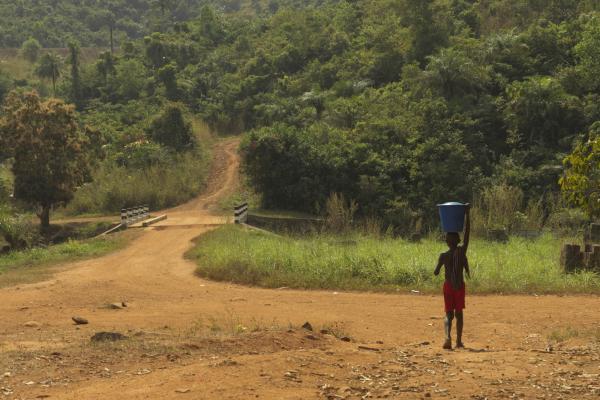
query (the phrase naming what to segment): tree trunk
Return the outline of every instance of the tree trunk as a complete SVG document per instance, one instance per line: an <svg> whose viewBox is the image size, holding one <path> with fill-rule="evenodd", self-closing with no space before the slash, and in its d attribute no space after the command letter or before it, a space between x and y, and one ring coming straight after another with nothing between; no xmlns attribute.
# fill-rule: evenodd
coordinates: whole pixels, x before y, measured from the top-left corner
<svg viewBox="0 0 600 400"><path fill-rule="evenodd" d="M38 215L42 229L47 229L50 225L50 206L48 205L44 205L43 207L42 205L42 210Z"/></svg>
<svg viewBox="0 0 600 400"><path fill-rule="evenodd" d="M56 97L56 74L54 70L53 71L52 81L53 89L53 96Z"/></svg>
<svg viewBox="0 0 600 400"><path fill-rule="evenodd" d="M110 33L110 48L111 56L115 55L114 54L114 49L113 32L113 27L112 22L109 27Z"/></svg>

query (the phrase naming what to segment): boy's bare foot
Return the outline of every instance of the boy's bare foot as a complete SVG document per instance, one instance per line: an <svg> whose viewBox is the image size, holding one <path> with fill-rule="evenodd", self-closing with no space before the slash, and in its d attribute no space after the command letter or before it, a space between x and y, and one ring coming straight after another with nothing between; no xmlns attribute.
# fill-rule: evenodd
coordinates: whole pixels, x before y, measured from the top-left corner
<svg viewBox="0 0 600 400"><path fill-rule="evenodd" d="M456 348L463 348L465 347L462 341L458 341L456 345Z"/></svg>
<svg viewBox="0 0 600 400"><path fill-rule="evenodd" d="M451 350L452 348L451 341L450 339L446 339L445 343L444 341L443 349Z"/></svg>

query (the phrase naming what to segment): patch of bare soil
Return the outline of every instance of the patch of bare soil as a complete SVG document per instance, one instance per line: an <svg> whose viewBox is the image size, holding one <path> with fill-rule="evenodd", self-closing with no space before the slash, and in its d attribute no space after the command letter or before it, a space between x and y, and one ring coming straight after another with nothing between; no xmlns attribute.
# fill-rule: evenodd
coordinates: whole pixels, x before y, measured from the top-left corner
<svg viewBox="0 0 600 400"><path fill-rule="evenodd" d="M0 289L0 398L15 399L253 399L359 399L382 398L407 399L582 399L600 397L600 298L593 296L470 296L465 314L465 350L442 351L443 297L406 294L341 293L326 291L268 290L204 281L194 276L195 265L183 258L193 239L228 220L213 213L219 199L235 189L238 168L237 141L229 140L220 144L208 193L185 205L167 211L168 219L144 231L126 249L107 256L66 266L49 281ZM74 315L86 319L88 324L75 325ZM92 336L118 341L91 341ZM309 320L313 331L301 327Z"/></svg>

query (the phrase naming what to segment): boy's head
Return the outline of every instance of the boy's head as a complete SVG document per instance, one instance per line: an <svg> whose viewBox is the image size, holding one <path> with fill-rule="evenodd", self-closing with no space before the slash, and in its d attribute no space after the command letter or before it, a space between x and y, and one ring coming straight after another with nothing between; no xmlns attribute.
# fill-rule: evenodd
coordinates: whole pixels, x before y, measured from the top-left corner
<svg viewBox="0 0 600 400"><path fill-rule="evenodd" d="M453 249L457 247L460 243L461 241L459 233L455 232L448 232L446 235L446 242L449 247L449 248Z"/></svg>

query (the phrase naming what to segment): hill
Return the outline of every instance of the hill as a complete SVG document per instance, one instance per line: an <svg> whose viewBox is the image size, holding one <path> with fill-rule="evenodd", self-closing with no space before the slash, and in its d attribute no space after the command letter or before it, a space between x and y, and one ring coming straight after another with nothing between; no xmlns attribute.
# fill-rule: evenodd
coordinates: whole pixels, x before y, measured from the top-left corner
<svg viewBox="0 0 600 400"><path fill-rule="evenodd" d="M382 220L387 225L409 229L436 221L430 210L445 199L478 200L483 215L500 202L507 207L501 227L535 228L568 205L561 200L559 180L579 159L592 160L585 144L600 133L600 61L600 1L553 0L524 3L518 0L347 0L191 1L111 3L120 19L139 11L140 29L130 37L145 36L130 42L114 55L104 53L93 63L82 66L75 91L66 59L55 94L77 104L91 125L105 132L118 158L134 143L148 135L148 110L160 110L168 102L180 102L219 133L247 132L242 148L244 170L266 207L309 212L323 211L332 192L358 202L357 213ZM577 194L565 198L590 211L586 185L593 191L598 179L581 167L567 186ZM49 94L48 79L24 81L3 78L3 87L34 87ZM63 6L63 15L96 10L99 3L56 1ZM102 44L102 26L87 21L80 37L96 32ZM564 160L578 148L577 157Z"/></svg>

